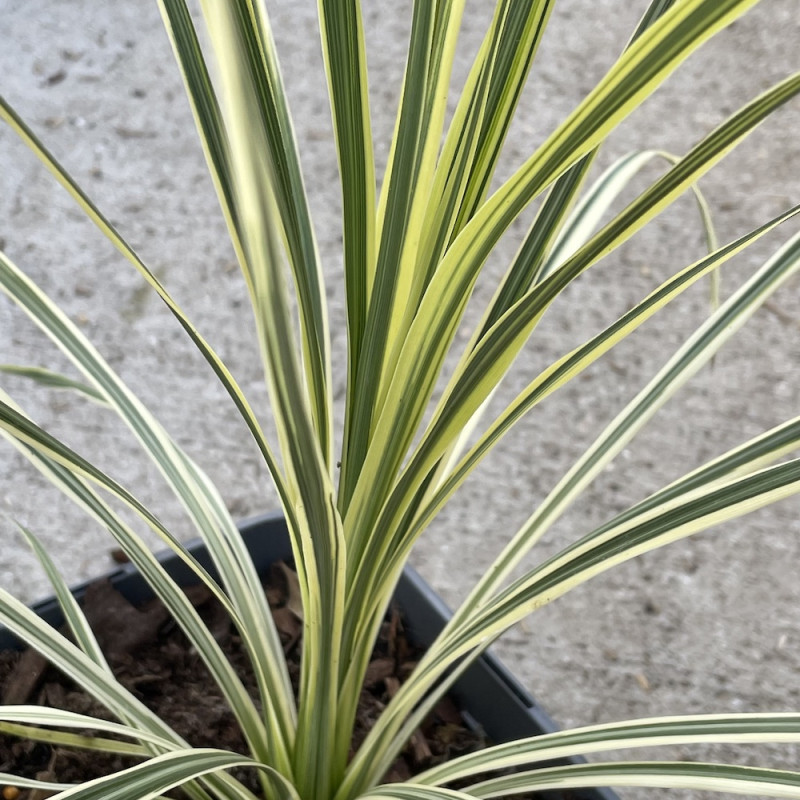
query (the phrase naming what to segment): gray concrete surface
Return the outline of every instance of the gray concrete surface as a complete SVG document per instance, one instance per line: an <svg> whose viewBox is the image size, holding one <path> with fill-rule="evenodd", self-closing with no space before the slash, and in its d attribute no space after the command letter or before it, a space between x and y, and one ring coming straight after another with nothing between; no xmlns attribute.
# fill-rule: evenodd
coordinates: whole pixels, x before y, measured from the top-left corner
<svg viewBox="0 0 800 800"><path fill-rule="evenodd" d="M575 591L511 632L497 649L562 725L668 713L794 709L798 708L800 504L789 502L637 560ZM185 307L268 419L246 301L155 4L0 0L0 83L4 94L92 195ZM0 237L3 249L64 307L173 435L209 471L238 519L275 507L275 497L254 448L218 386L168 313L8 129L0 131ZM463 595L490 558L606 423L708 313L708 285L700 286L524 421L453 501L416 549L413 561L450 602ZM534 556L546 556L622 508L725 449L798 413L800 301L796 279L652 423L539 546ZM767 0L698 53L612 137L599 166L635 148L656 147L680 153L744 101L797 68L798 0ZM651 228L572 286L547 316L495 405L512 396L532 375L636 302L667 275L702 254L702 234L693 203L684 198ZM339 199L315 23L315 2L271 2L326 274L333 334L335 391L340 408L344 387L345 328L340 273ZM560 1L507 146L502 173L507 175L575 105L620 52L645 3ZM9 522L13 516L42 536L71 581L109 567L109 538L41 481L10 448L4 448L0 465L0 584L28 601L47 593L47 584ZM800 200L800 106L796 102L769 121L703 182L723 242L743 233ZM182 537L192 536L176 504L127 435L107 416L72 399L5 378L3 384L31 415L132 488ZM409 5L366 2L375 136L380 167L387 156L409 22ZM66 367L53 348L5 299L0 299L0 361ZM469 2L455 82L462 78L488 20L490 2ZM785 228L725 268L724 297L798 225ZM490 261L470 313L474 321L514 248L513 233ZM734 750L678 752L679 757L739 757ZM780 747L771 763L795 764L797 750Z"/></svg>

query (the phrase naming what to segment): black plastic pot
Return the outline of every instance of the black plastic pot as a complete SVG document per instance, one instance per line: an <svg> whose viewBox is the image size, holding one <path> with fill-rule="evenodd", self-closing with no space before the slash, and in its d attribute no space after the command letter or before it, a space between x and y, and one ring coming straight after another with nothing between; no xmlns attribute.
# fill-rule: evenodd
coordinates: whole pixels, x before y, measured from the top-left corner
<svg viewBox="0 0 800 800"><path fill-rule="evenodd" d="M491 653L486 653L458 680L451 691L451 695L468 720L481 727L490 739L497 743L559 730L551 718ZM451 615L450 611L415 570L407 566L397 589L395 600L402 613L408 637L415 643L423 647L431 643ZM292 555L284 519L278 512L244 521L238 526L259 572L263 573L275 561L291 559ZM131 602L137 604L152 598L153 593L134 567L128 564L120 567L107 575L113 586ZM168 550L158 557L171 576L184 585L196 582L196 578L186 565ZM34 611L55 628L64 622L57 600L49 599L34 605ZM569 791L570 800L620 800L612 790L602 788ZM191 551L200 563L214 573L208 554L200 542L190 544ZM0 626L0 650L17 648L20 642L9 632ZM73 593L80 600L89 582L74 587ZM583 763L579 757L557 761L553 764ZM542 793L543 798L564 797L559 793Z"/></svg>

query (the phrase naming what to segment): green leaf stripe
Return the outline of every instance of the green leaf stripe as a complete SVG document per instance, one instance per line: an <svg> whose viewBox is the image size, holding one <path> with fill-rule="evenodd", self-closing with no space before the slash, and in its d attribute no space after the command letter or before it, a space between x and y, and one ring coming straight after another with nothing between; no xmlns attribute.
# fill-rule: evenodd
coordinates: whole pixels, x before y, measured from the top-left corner
<svg viewBox="0 0 800 800"><path fill-rule="evenodd" d="M86 736L45 729L31 726L0 722L0 734L26 740L45 743L55 747L80 749L131 756L137 756L146 757L152 754L150 750L140 745L94 736Z"/></svg>
<svg viewBox="0 0 800 800"><path fill-rule="evenodd" d="M566 767L546 768L482 782L469 787L469 796L483 798L511 796L524 792L599 786L660 788L725 792L773 797L796 798L800 787L800 772L708 763L666 762L618 762L603 764L583 764Z"/></svg>
<svg viewBox="0 0 800 800"><path fill-rule="evenodd" d="M375 259L375 172L370 122L366 59L360 3L349 0L345 3L319 0L322 47L325 60L341 180L345 278L347 303L349 392L354 390L353 365L358 364L365 330L370 293L374 281Z"/></svg>

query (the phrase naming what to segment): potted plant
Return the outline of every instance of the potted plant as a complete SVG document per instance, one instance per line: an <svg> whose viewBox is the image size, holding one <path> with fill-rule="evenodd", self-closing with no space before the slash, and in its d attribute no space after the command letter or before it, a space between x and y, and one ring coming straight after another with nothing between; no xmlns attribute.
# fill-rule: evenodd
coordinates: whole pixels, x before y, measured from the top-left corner
<svg viewBox="0 0 800 800"><path fill-rule="evenodd" d="M388 765L439 697L493 641L526 615L616 564L797 492L800 465L784 458L797 446L798 424L793 420L744 442L610 519L540 565L520 571L524 557L566 508L680 386L693 375L799 265L800 242L794 237L721 304L593 443L518 531L435 641L352 758L349 735L371 648L412 545L474 468L522 416L609 351L674 298L796 212L793 208L671 275L610 326L543 370L492 420L482 413L549 306L581 275L625 242L701 177L766 117L800 90L797 74L776 83L719 124L598 231L594 222L649 153L623 159L582 193L596 150L621 122L705 41L746 12L754 0L656 0L650 4L624 53L586 98L499 188L490 189L498 154L551 10L551 2L499 2L447 128L447 90L464 3L416 3L400 110L380 195L376 197L362 20L358 2L320 2L320 22L341 179L348 364L342 450L334 456L332 385L325 293L291 124L265 10L250 2L203 3L207 32L199 37L190 11L181 0L163 0L162 12L188 91L207 159L250 296L277 433L276 450L234 377L163 285L4 99L0 112L170 309L229 395L269 467L286 517L303 604L303 657L296 699L251 559L219 493L68 318L8 257L0 257L0 287L43 329L83 373L83 383L47 371L8 368L70 389L111 409L129 426L179 498L212 558L216 580L135 495L37 424L3 394L0 427L25 456L111 533L185 631L219 683L247 739L247 754L190 747L114 679L86 621L31 532L25 532L57 588L75 643L59 635L7 592L0 592L0 620L102 702L120 722L94 721L94 730L126 736L145 760L119 773L62 791L60 797L154 797L181 783L195 797L251 797L226 769L245 765L260 772L264 795L309 798L502 796L526 791L608 784L726 789L776 795L796 793L800 774L753 767L688 763L613 762L534 769L539 760L660 743L797 741L800 717L793 714L730 715L633 721L502 744L426 771L405 785L379 785ZM185 596L98 487L121 503L171 547L229 612L252 660L261 703L254 703ZM459 346L458 329L486 260L500 238L535 199L543 197L536 216L478 325ZM86 719L40 708L5 707L2 723L85 728ZM79 745L93 743L60 732L48 735ZM209 67L201 41L207 34L215 66ZM287 283L297 295L296 320Z"/></svg>

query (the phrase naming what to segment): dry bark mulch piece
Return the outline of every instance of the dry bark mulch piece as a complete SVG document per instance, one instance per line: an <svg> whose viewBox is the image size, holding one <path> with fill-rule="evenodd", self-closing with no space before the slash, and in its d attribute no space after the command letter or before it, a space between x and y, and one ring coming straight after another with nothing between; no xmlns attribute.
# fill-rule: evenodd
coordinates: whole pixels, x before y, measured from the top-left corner
<svg viewBox="0 0 800 800"><path fill-rule="evenodd" d="M2 700L3 705L15 705L27 703L32 693L36 690L48 667L48 660L36 651L28 648L19 658L11 672L3 683Z"/></svg>
<svg viewBox="0 0 800 800"><path fill-rule="evenodd" d="M160 629L169 618L169 613L160 601L151 601L139 608L135 607L113 588L107 579L91 583L87 588L83 606L83 610L99 644L111 664L127 660L142 646L154 640Z"/></svg>
<svg viewBox="0 0 800 800"><path fill-rule="evenodd" d="M136 609L105 580L90 585L82 605L119 681L195 747L209 746L246 753L246 746L235 719L203 662L160 602L155 599ZM0 686L4 703L37 703L110 719L106 710L32 650L0 652ZM0 735L0 772L63 782L77 782L99 777L137 763L137 759L94 752L71 750ZM406 639L400 615L394 610L383 625L367 673L358 708L351 751L355 752L388 702L414 668L421 652ZM466 726L456 706L446 697L425 721L385 777L386 781L406 780L426 768L486 745L480 735ZM265 592L283 643L293 684L299 682L302 620L296 574L284 564L273 565L264 582ZM251 697L257 697L256 683L239 636L221 605L204 586L184 590L233 664ZM236 775L258 795L259 789L251 769ZM17 800L43 800L37 793L22 791ZM184 797L179 790L169 796Z"/></svg>

